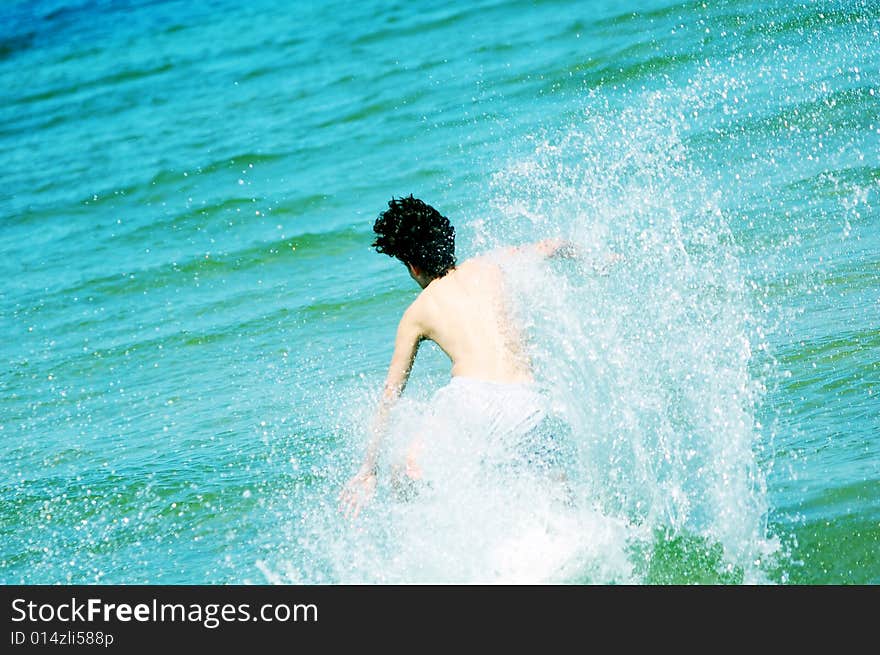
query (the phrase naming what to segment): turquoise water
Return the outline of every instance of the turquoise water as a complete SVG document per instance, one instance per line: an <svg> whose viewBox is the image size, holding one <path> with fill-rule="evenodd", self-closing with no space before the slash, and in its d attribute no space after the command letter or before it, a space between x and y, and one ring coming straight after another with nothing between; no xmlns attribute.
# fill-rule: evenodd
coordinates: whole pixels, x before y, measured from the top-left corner
<svg viewBox="0 0 880 655"><path fill-rule="evenodd" d="M440 208L456 224L464 257L494 245L556 235L626 258L606 276L561 267L523 268L524 306L539 372L569 426L573 491L590 516L554 518L555 543L526 538L525 549L541 559L545 547L563 563L552 571L527 564L525 579L577 582L880 583L880 69L880 5L876 2L616 2L318 3L37 0L0 6L0 138L5 176L0 202L2 407L0 411L0 581L7 583L184 583L504 580L449 534L434 549L430 576L395 531L356 533L335 515L335 493L357 464L367 422L388 362L397 318L418 291L400 265L371 251L371 222L391 196L413 193ZM449 373L442 353L424 348L406 396L423 403ZM381 525L382 499L368 526ZM459 554L446 569L439 552Z"/></svg>

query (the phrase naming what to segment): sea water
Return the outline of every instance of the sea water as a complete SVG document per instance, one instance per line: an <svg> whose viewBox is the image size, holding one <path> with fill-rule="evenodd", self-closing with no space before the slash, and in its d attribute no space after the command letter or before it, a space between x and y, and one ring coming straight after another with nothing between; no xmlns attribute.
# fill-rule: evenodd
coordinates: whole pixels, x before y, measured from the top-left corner
<svg viewBox="0 0 880 655"><path fill-rule="evenodd" d="M5 173L0 205L2 368L0 372L0 581L11 583L453 582L822 583L880 582L880 485L878 193L880 189L880 4L865 0L791 3L687 2L250 3L39 0L0 7L0 133ZM400 315L418 291L400 264L370 251L371 223L390 197L412 193L437 207L456 224L460 258L535 239L558 236L579 246L581 259L523 260L507 267L512 299L565 453L565 494L527 473L507 473L494 484L400 502L387 482L390 447L375 501L353 526L339 516L335 496L360 462ZM449 377L448 359L428 343L421 350L399 414L419 417Z"/></svg>

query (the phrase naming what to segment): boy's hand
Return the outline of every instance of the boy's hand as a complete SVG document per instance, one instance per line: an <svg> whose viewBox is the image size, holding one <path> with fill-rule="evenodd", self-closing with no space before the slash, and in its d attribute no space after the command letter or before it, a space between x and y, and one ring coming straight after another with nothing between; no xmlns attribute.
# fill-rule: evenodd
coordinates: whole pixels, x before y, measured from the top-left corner
<svg viewBox="0 0 880 655"><path fill-rule="evenodd" d="M346 519L355 520L364 506L368 504L374 495L377 482L375 471L362 471L357 474L348 482L340 493L339 497L340 509L343 513Z"/></svg>

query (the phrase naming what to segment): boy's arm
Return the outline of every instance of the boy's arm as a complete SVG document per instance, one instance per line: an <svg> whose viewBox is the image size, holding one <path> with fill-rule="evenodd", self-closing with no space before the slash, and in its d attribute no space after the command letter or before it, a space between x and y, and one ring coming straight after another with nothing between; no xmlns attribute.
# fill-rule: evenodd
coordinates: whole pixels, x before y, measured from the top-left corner
<svg viewBox="0 0 880 655"><path fill-rule="evenodd" d="M385 433L390 412L405 389L423 334L413 306L411 306L404 314L398 326L394 350L387 374L378 408L371 428L372 438L361 471L375 473L380 445Z"/></svg>
<svg viewBox="0 0 880 655"><path fill-rule="evenodd" d="M588 255L575 243L559 238L550 238L507 249L508 253L523 253L532 251L546 258L587 259ZM606 254L603 261L593 261L592 266L597 273L607 273L607 267L623 259L620 254L611 252Z"/></svg>
<svg viewBox="0 0 880 655"><path fill-rule="evenodd" d="M578 247L572 243L559 238L548 238L539 241L513 246L503 248L499 251L506 254L526 254L530 252L536 253L545 257L576 257L579 253Z"/></svg>
<svg viewBox="0 0 880 655"><path fill-rule="evenodd" d="M546 257L559 257L572 258L578 256L578 249L576 245L559 238L548 238L532 244L532 247L540 254Z"/></svg>
<svg viewBox="0 0 880 655"><path fill-rule="evenodd" d="M346 516L355 519L364 505L370 500L375 490L378 459L390 412L406 386L419 345L424 336L416 311L412 305L404 314L398 326L394 350L379 404L371 429L371 437L363 463L358 472L348 483L340 494L340 505Z"/></svg>

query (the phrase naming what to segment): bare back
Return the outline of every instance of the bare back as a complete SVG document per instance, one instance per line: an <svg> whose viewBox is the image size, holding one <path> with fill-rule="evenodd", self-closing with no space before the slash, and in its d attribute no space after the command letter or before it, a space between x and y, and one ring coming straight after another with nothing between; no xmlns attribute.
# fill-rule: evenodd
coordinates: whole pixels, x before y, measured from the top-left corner
<svg viewBox="0 0 880 655"><path fill-rule="evenodd" d="M466 261L442 277L434 280L422 291L407 313L418 324L421 336L437 343L452 360L452 376L463 376L498 382L531 382L532 374L520 332L511 321L503 287L503 274L499 266L486 258L480 257Z"/></svg>

